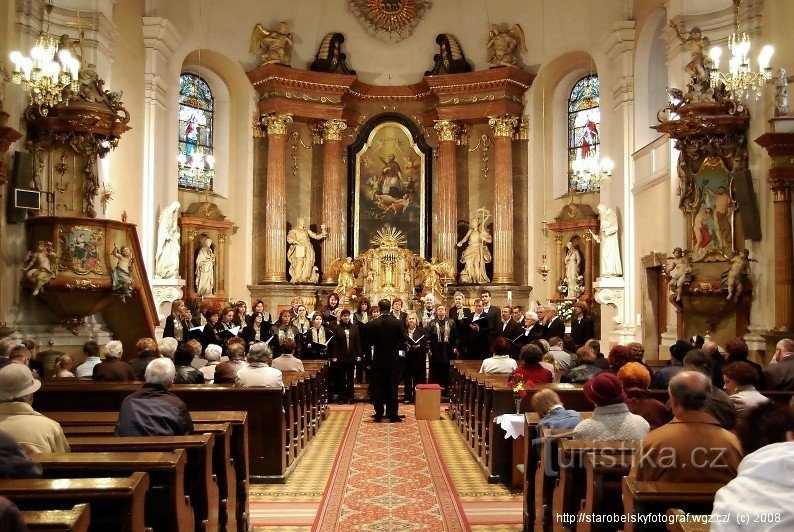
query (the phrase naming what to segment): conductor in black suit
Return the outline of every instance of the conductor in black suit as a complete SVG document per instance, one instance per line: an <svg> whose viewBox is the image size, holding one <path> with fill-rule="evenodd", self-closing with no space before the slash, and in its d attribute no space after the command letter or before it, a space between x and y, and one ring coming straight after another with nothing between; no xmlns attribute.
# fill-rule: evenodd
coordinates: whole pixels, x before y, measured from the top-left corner
<svg viewBox="0 0 794 532"><path fill-rule="evenodd" d="M391 305L388 299L381 299L378 304L382 316L370 322L367 329L367 334L370 339L373 348L371 373L369 378L370 382L370 392L375 413L373 417L375 422L380 422L385 416L392 422L401 422L398 412L398 386L403 365L400 351L405 348L406 341L405 330L402 322L391 313Z"/></svg>
<svg viewBox="0 0 794 532"><path fill-rule="evenodd" d="M589 340L595 338L595 328L593 319L589 315L589 309L587 304L582 301L578 301L574 306L575 317L573 319L571 325L571 337L576 344L577 348L583 346Z"/></svg>

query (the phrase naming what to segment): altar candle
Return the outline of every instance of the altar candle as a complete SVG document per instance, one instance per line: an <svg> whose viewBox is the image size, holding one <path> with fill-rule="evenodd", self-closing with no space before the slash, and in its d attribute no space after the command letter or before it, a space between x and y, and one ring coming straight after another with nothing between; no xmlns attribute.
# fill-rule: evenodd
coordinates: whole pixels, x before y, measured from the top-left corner
<svg viewBox="0 0 794 532"><path fill-rule="evenodd" d="M511 301L512 299L512 292L513 291L509 290L507 292L507 297L508 301Z"/></svg>

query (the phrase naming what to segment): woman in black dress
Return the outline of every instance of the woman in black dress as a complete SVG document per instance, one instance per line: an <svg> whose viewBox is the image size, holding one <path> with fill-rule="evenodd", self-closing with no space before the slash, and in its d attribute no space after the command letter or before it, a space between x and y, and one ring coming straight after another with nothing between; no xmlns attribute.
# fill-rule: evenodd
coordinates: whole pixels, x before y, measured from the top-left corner
<svg viewBox="0 0 794 532"><path fill-rule="evenodd" d="M305 346L302 359L328 359L328 343L331 339L333 335L332 331L323 325L322 317L318 312L312 319L312 326L305 336Z"/></svg>
<svg viewBox="0 0 794 532"><path fill-rule="evenodd" d="M206 349L207 346L211 344L222 345L222 341L218 335L216 328L216 326L219 322L220 313L216 310L209 310L204 314L207 321L202 332L201 338L202 350Z"/></svg>
<svg viewBox="0 0 794 532"><path fill-rule="evenodd" d="M330 327L336 326L337 320L337 313L339 309L339 298L336 293L331 293L327 299L327 304L321 308L319 313L322 317L323 321L323 325Z"/></svg>
<svg viewBox="0 0 794 532"><path fill-rule="evenodd" d="M190 325L186 317L187 311L183 300L177 299L172 302L171 311L170 315L166 318L163 333L163 338L170 337L175 338L179 343L183 343L189 340L189 333Z"/></svg>
<svg viewBox="0 0 794 532"><path fill-rule="evenodd" d="M244 327L240 333L240 337L245 341L246 351L251 343L263 341L266 341L271 337L268 324L264 323L264 315L260 312L254 312L252 316L251 324Z"/></svg>

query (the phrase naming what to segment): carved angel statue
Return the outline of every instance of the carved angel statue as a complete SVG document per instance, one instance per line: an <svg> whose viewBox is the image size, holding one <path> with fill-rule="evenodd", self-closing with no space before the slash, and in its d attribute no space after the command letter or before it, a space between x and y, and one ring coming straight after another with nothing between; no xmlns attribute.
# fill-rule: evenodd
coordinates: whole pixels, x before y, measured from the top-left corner
<svg viewBox="0 0 794 532"><path fill-rule="evenodd" d="M520 25L516 24L508 31L503 31L499 24L492 24L489 33L488 40L486 46L488 61L492 66L517 66L520 58L520 54L528 51L526 46L524 33Z"/></svg>
<svg viewBox="0 0 794 532"><path fill-rule="evenodd" d="M132 287L133 281L131 273L132 255L131 249L125 245L119 249L114 243L114 247L110 254L117 259L117 263L111 274L112 285L112 289L120 294L122 301L126 302L127 297L132 296Z"/></svg>
<svg viewBox="0 0 794 532"><path fill-rule="evenodd" d="M744 249L739 251L735 251L729 261L731 265L728 271L723 274L723 278L727 286L728 292L725 300L732 300L737 301L743 291L744 283L749 277L750 271L749 249Z"/></svg>
<svg viewBox="0 0 794 532"><path fill-rule="evenodd" d="M679 29L671 20L669 24L673 30L681 43L690 47L691 59L684 69L693 81L692 85L700 85L709 81L706 62L710 43L708 38L702 35L702 30L698 27L693 27L686 38L682 35Z"/></svg>
<svg viewBox="0 0 794 532"><path fill-rule="evenodd" d="M292 34L288 32L288 26L286 21L282 21L277 25L275 30L267 30L261 24L257 23L252 33L249 53L255 53L263 48L262 57L262 64L280 64L286 66L290 66L290 59L291 53L294 43Z"/></svg>
<svg viewBox="0 0 794 532"><path fill-rule="evenodd" d="M180 206L179 202L175 201L162 211L159 218L158 239L155 261L155 278L166 279L178 278L179 274L180 234L178 224L178 218Z"/></svg>
<svg viewBox="0 0 794 532"><path fill-rule="evenodd" d="M357 260L354 261L350 256L343 259L341 258L331 262L330 267L332 273L338 273L337 285L334 291L337 294L343 299L347 298L355 283L355 279L359 272L362 266L361 261Z"/></svg>
<svg viewBox="0 0 794 532"><path fill-rule="evenodd" d="M289 265L290 283L317 283L319 275L315 262L315 253L310 239L321 240L327 236L326 226L321 224L321 233L316 233L307 228L305 218L301 217L297 219L295 227L288 232L287 237L287 242L289 246L287 254Z"/></svg>
<svg viewBox="0 0 794 532"><path fill-rule="evenodd" d="M602 204L596 206L599 213L600 225L600 229L599 236L589 231L594 240L600 244L600 277L618 277L622 276L622 266L619 246L618 229L618 219L614 210L609 208Z"/></svg>
<svg viewBox="0 0 794 532"><path fill-rule="evenodd" d="M676 247L673 251L673 256L666 259L665 271L669 279L668 284L668 289L675 294L675 300L680 302L684 285L691 281L693 269L690 259L686 256L681 247Z"/></svg>
<svg viewBox="0 0 794 532"><path fill-rule="evenodd" d="M420 268L423 274L422 286L424 294L434 294L436 297L441 298L444 290L444 279L448 282L453 278L454 272L454 266L448 261L439 261L437 257L432 257L430 262L422 260Z"/></svg>
<svg viewBox="0 0 794 532"><path fill-rule="evenodd" d="M788 86L788 80L786 70L782 68L778 70L778 75L775 79L775 83L774 104L775 108L774 113L774 117L789 116L789 109L787 96Z"/></svg>
<svg viewBox="0 0 794 532"><path fill-rule="evenodd" d="M43 289L46 284L57 276L57 271L55 266L57 259L52 242L40 240L36 244L36 249L28 252L23 269L26 278L35 286L32 295L35 296L44 291Z"/></svg>
<svg viewBox="0 0 794 532"><path fill-rule="evenodd" d="M491 254L486 245L492 242L492 238L486 228L486 223L490 216L490 212L483 208L479 208L475 216L471 218L469 230L463 238L457 243L457 247L461 247L468 241L468 245L461 255L460 262L465 265L463 270L460 274L460 283L485 284L490 282L485 267L491 260Z"/></svg>

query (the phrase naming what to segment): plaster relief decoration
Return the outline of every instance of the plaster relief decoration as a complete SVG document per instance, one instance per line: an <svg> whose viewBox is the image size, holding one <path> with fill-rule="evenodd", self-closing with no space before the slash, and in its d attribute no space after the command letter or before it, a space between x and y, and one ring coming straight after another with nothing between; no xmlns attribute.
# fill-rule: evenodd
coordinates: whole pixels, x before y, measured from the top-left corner
<svg viewBox="0 0 794 532"><path fill-rule="evenodd" d="M742 294L744 286L749 280L750 274L750 261L748 248L734 252L729 262L730 266L729 270L722 275L727 289L727 294L725 299L729 301L738 302L738 298Z"/></svg>
<svg viewBox="0 0 794 532"><path fill-rule="evenodd" d="M274 30L267 30L258 22L252 32L249 53L255 54L261 50L261 58L260 66L266 64L278 64L286 66L290 66L290 57L294 43L292 33L289 33L287 21L281 21Z"/></svg>
<svg viewBox="0 0 794 532"><path fill-rule="evenodd" d="M487 58L492 67L505 66L518 66L521 60L521 54L528 51L525 42L525 38L523 30L520 25L516 24L509 30L503 30L500 24L492 24L490 29L486 46Z"/></svg>
<svg viewBox="0 0 794 532"><path fill-rule="evenodd" d="M95 232L86 227L75 227L70 230L66 229L61 229L62 253L58 266L59 271L70 271L78 275L86 275L91 274L104 275L104 271L99 252L102 246L103 234L99 231Z"/></svg>
<svg viewBox="0 0 794 532"><path fill-rule="evenodd" d="M53 243L42 240L38 240L36 249L28 252L23 269L25 277L33 286L33 290L32 295L35 296L44 291L44 286L51 280L57 276L56 264L57 258Z"/></svg>
<svg viewBox="0 0 794 532"><path fill-rule="evenodd" d="M460 261L465 266L460 274L460 282L470 284L486 284L491 282L486 273L486 264L491 262L492 257L487 245L492 242L492 238L485 225L492 215L486 208L482 207L476 210L476 215L471 218L469 230L457 244L459 248L468 243L461 256Z"/></svg>
<svg viewBox="0 0 794 532"><path fill-rule="evenodd" d="M689 257L684 252L679 246L673 250L673 255L667 258L665 269L665 273L668 278L668 288L675 296L676 302L681 300L684 287L692 281L693 267Z"/></svg>
<svg viewBox="0 0 794 532"><path fill-rule="evenodd" d="M287 239L288 247L287 258L289 262L290 283L318 283L319 273L316 265L315 254L311 240L323 240L328 234L325 225L321 225L319 234L306 227L306 219L301 217L297 219L296 226L287 233ZM334 228L333 229L341 232L342 228Z"/></svg>
<svg viewBox="0 0 794 532"><path fill-rule="evenodd" d="M133 290L132 265L133 259L131 250L128 246L124 245L119 249L115 243L111 255L116 258L117 262L111 274L112 287L113 291L120 295L122 302L126 302L127 298L131 296Z"/></svg>
<svg viewBox="0 0 794 532"><path fill-rule="evenodd" d="M333 32L326 35L322 41L315 56L315 60L309 65L309 70L318 72L335 73L339 73L349 75L356 75L356 71L349 68L346 63L346 55L342 50L342 44L345 40L343 33Z"/></svg>
<svg viewBox="0 0 794 532"><path fill-rule="evenodd" d="M181 206L179 202L175 201L162 211L159 218L157 250L155 260L155 278L162 279L171 279L179 277L180 233L178 222L179 210Z"/></svg>
<svg viewBox="0 0 794 532"><path fill-rule="evenodd" d="M430 0L349 0L348 5L350 11L363 27L369 35L382 41L395 43L409 37L432 5Z"/></svg>
<svg viewBox="0 0 794 532"><path fill-rule="evenodd" d="M216 259L212 239L207 236L203 241L195 260L195 275L196 295L200 297L213 295L215 291L215 271Z"/></svg>
<svg viewBox="0 0 794 532"><path fill-rule="evenodd" d="M443 74L453 74L471 72L472 68L465 56L458 40L453 34L443 33L436 36L436 42L439 46L439 53L434 55L434 65L432 69L425 72L425 76L429 76Z"/></svg>
<svg viewBox="0 0 794 532"><path fill-rule="evenodd" d="M613 210L600 203L597 208L600 218L600 230L597 236L591 229L590 233L594 240L600 244L600 273L599 278L622 277L622 267L619 245L618 228L619 230L617 214Z"/></svg>

